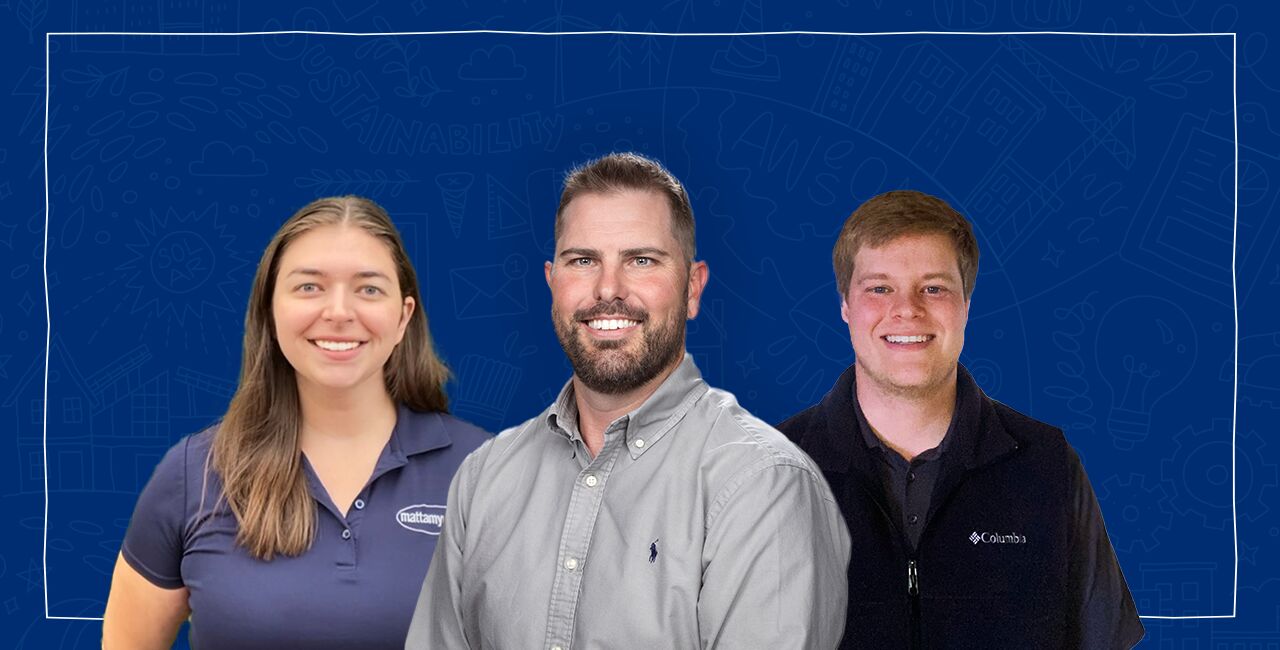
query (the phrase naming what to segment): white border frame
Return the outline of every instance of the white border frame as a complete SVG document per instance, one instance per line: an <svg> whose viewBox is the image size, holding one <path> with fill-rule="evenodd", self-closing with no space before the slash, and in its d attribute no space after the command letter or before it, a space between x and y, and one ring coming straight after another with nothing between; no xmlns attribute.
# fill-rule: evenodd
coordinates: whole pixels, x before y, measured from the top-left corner
<svg viewBox="0 0 1280 650"><path fill-rule="evenodd" d="M1237 78L1237 32L1177 33L1130 33L1051 31L998 31L994 32L940 31L852 32L791 30L785 31L683 33L603 30L552 32L478 29L464 30L386 32L348 32L293 30L202 33L198 32L45 32L45 105L44 156L45 222L42 268L45 296L46 336L44 386L44 407L42 415L42 440L44 495L42 554L42 579L45 620L102 621L102 617L50 616L49 611L47 573L48 511L49 506L47 432L49 355L51 334L47 268L49 217L48 144L50 81L50 41L54 36L180 36L219 37L291 35L316 35L349 37L471 35L475 34L545 36L607 35L692 37L772 36L784 35L865 36L936 35L941 36L1046 35L1136 37L1232 37L1232 76L1234 169L1232 243L1232 302L1234 322L1231 459L1232 481L1233 589L1231 614L1174 616L1140 615L1143 619L1166 620L1233 619L1237 617L1239 585L1239 544L1237 511L1236 438L1239 361L1239 324L1236 264L1238 219L1239 147Z"/></svg>

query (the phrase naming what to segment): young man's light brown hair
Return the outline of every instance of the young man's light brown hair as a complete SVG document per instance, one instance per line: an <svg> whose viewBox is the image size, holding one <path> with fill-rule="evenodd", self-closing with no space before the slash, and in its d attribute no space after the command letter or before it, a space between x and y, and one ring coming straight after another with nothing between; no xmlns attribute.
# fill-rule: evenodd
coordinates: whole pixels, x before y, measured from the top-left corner
<svg viewBox="0 0 1280 650"><path fill-rule="evenodd" d="M679 242L687 262L693 262L696 252L695 225L690 201L683 185L659 162L635 153L627 152L609 154L572 169L567 175L556 215L555 234L557 242L563 226L563 215L570 202L578 195L591 193L608 194L630 190L656 192L666 198L671 212L671 226L675 239Z"/></svg>
<svg viewBox="0 0 1280 650"><path fill-rule="evenodd" d="M854 269L854 260L857 253L863 247L877 248L905 235L940 234L950 239L957 259L966 301L971 298L978 270L979 250L970 222L943 200L921 192L909 190L895 190L872 197L857 208L844 223L833 252L833 265L839 294L846 297Z"/></svg>

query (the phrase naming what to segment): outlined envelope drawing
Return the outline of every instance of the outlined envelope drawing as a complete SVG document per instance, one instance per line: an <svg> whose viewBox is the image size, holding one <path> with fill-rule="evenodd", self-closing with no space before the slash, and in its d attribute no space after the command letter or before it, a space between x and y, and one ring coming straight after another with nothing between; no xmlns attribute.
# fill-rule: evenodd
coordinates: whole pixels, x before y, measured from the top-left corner
<svg viewBox="0 0 1280 650"><path fill-rule="evenodd" d="M459 268L450 270L450 280L453 293L456 317L461 320L526 314L529 310L525 282L528 266L527 260L521 255L511 255L501 264Z"/></svg>

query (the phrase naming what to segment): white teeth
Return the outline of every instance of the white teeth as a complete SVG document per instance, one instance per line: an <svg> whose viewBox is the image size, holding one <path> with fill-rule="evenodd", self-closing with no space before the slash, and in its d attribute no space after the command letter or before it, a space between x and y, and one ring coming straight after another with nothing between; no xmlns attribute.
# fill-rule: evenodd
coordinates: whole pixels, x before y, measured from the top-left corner
<svg viewBox="0 0 1280 650"><path fill-rule="evenodd" d="M317 340L313 342L320 348L330 351L345 351L353 349L359 346L361 342L353 341L346 341L344 342L334 341Z"/></svg>
<svg viewBox="0 0 1280 650"><path fill-rule="evenodd" d="M631 327L637 325L638 321L626 319L594 319L587 322L590 328L597 330L614 330Z"/></svg>
<svg viewBox="0 0 1280 650"><path fill-rule="evenodd" d="M897 344L920 343L926 342L933 337L929 335L903 336L897 335L890 335L885 337L888 342Z"/></svg>

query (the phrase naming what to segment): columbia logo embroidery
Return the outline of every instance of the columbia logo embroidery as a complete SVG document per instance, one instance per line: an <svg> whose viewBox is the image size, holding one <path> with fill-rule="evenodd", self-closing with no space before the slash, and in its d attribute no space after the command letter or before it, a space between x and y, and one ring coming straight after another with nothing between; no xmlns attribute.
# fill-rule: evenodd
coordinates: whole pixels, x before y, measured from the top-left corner
<svg viewBox="0 0 1280 650"><path fill-rule="evenodd" d="M989 532L984 532L980 533L974 530L968 538L975 546L980 543L991 544L1024 544L1028 542L1026 536L1016 533L1004 534Z"/></svg>
<svg viewBox="0 0 1280 650"><path fill-rule="evenodd" d="M651 544L649 548L649 563L655 563L658 556L658 546L657 546L659 539L655 539Z"/></svg>
<svg viewBox="0 0 1280 650"><path fill-rule="evenodd" d="M440 505L417 504L404 507L396 513L396 521L403 527L409 530L433 536L440 535L444 521L446 508Z"/></svg>

